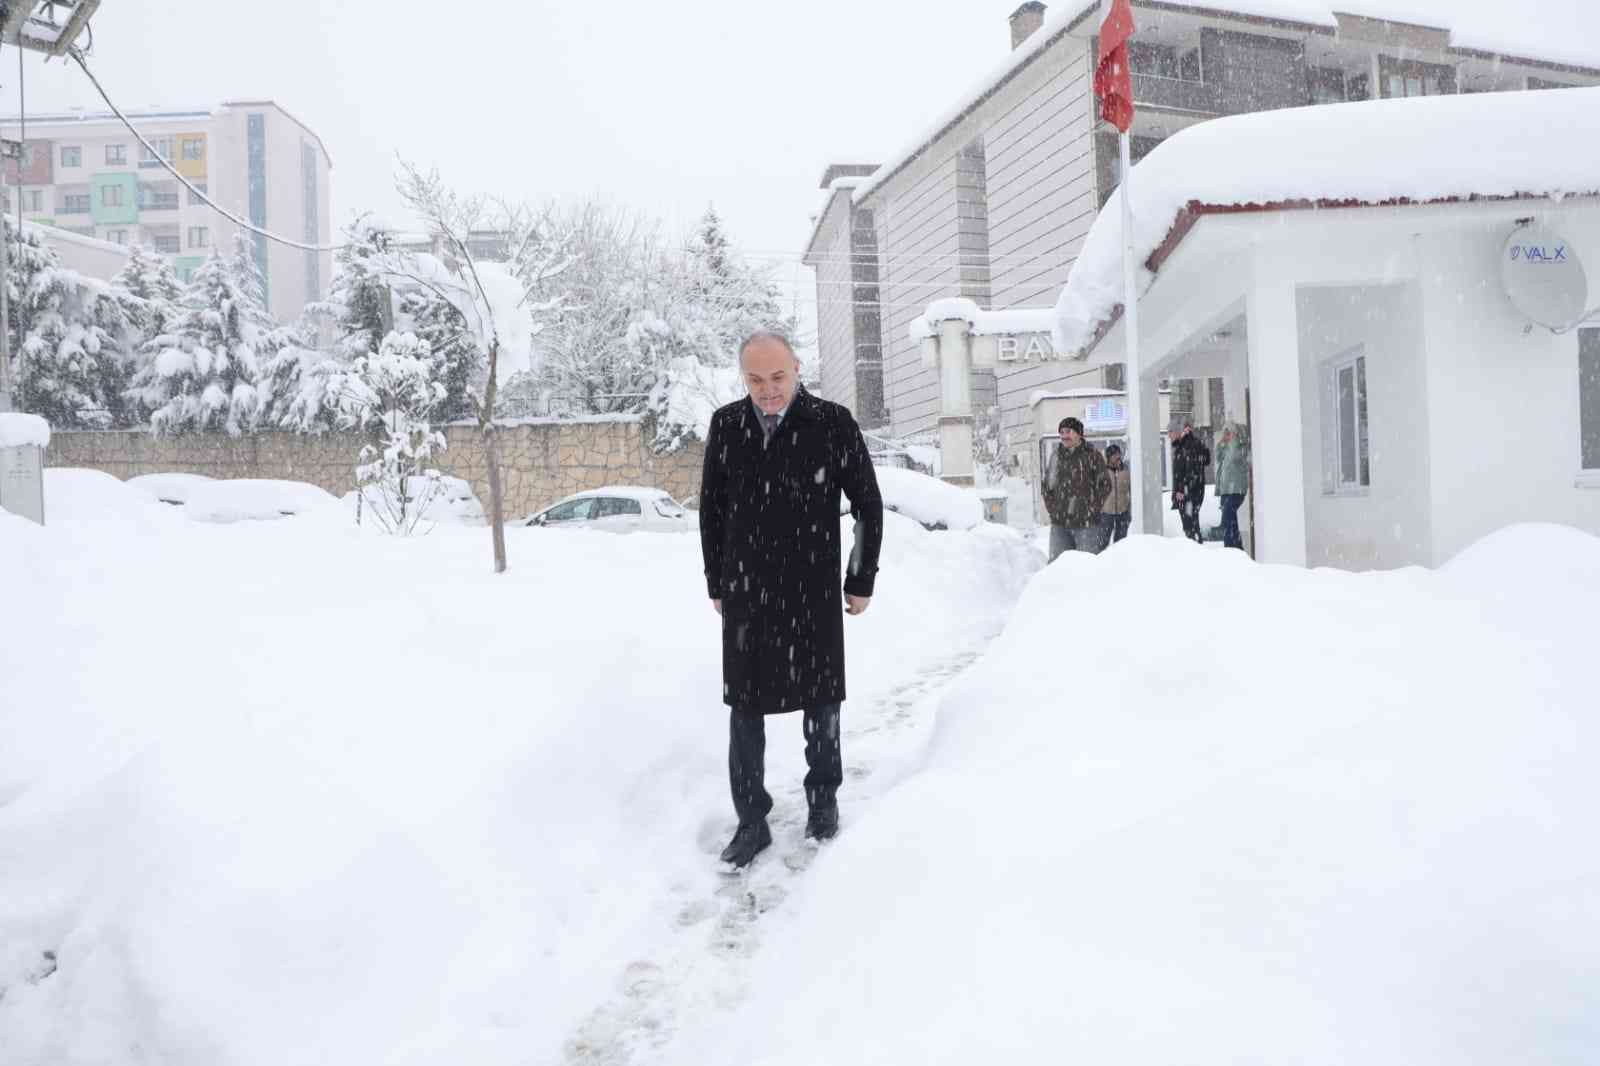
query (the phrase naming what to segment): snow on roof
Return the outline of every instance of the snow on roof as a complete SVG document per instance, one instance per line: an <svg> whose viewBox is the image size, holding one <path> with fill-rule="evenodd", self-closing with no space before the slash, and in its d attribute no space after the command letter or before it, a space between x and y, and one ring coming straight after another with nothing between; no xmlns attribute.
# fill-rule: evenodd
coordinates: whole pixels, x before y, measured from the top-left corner
<svg viewBox="0 0 1600 1066"><path fill-rule="evenodd" d="M6 448L28 446L47 447L50 440L50 427L44 418L32 414L7 412L0 414L0 447Z"/></svg>
<svg viewBox="0 0 1600 1066"><path fill-rule="evenodd" d="M955 319L966 320L970 325L972 335L1008 335L1052 332L1055 314L1051 308L1010 308L995 310L983 310L970 298L956 297L939 299L929 303L924 313L912 319L908 326L908 334L913 341L937 335L940 322Z"/></svg>
<svg viewBox="0 0 1600 1066"><path fill-rule="evenodd" d="M565 498L570 499L588 498L594 496L610 496L636 500L642 502L649 502L672 497L666 491L656 488L640 486L626 486L612 485L579 492Z"/></svg>
<svg viewBox="0 0 1600 1066"><path fill-rule="evenodd" d="M74 232L57 225L46 225L24 220L23 225L23 232L37 235L41 238L49 241L76 245L126 256L130 253L128 246Z"/></svg>
<svg viewBox="0 0 1600 1066"><path fill-rule="evenodd" d="M1541 17L1533 18L1501 0L1336 0L1335 5L1319 0L1212 0L1203 4L1178 1L1163 3L1163 11L1186 11L1223 20L1232 15L1273 19L1331 33L1338 29L1337 13L1446 30L1453 48L1542 62L1600 68L1600 10L1589 0L1545 0ZM1077 0L1057 7L1027 39L987 69L883 165L854 191L857 202L864 200L938 138L1054 42L1097 15L1100 0ZM1135 0L1135 23L1152 15ZM1084 36L1096 27L1082 26Z"/></svg>
<svg viewBox="0 0 1600 1066"><path fill-rule="evenodd" d="M1600 193L1600 87L1385 100L1287 109L1221 118L1187 128L1161 144L1133 169L1134 248L1139 264L1141 293L1155 278L1145 264L1168 239L1184 213L1231 207L1277 208L1312 205L1347 206ZM1056 304L1055 343L1058 353L1086 352L1123 302L1121 196L1119 187L1097 216Z"/></svg>

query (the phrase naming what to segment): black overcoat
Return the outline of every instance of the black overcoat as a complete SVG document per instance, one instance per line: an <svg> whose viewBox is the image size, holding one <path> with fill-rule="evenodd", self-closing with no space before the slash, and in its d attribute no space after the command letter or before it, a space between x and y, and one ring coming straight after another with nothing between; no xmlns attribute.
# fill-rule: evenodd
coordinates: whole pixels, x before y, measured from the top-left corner
<svg viewBox="0 0 1600 1066"><path fill-rule="evenodd" d="M724 702L742 712L772 714L841 701L846 697L842 593L872 596L882 536L882 502L866 444L849 410L799 389L769 443L765 438L757 410L748 397L715 411L708 436L700 499L701 536L708 595L722 601ZM851 558L841 586L841 491L849 498L855 522Z"/></svg>

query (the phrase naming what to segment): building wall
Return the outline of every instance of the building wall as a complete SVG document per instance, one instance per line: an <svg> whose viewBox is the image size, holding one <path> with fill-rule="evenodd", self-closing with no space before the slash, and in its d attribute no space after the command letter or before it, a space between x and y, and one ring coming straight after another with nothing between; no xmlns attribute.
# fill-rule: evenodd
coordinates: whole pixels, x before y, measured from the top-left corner
<svg viewBox="0 0 1600 1066"><path fill-rule="evenodd" d="M46 452L46 466L95 468L123 479L150 473L185 472L220 478L271 478L309 482L339 496L354 489L354 468L361 441L350 434L310 435L270 432L234 438L223 435L156 437L145 431L93 432L56 431ZM575 492L621 483L659 488L681 500L697 494L705 450L696 442L669 456L654 455L648 446L654 429L642 420L511 425L498 430L507 520L526 515ZM489 501L486 454L476 426L452 425L445 428L448 445L437 466L442 473L467 480L486 507Z"/></svg>
<svg viewBox="0 0 1600 1066"><path fill-rule="evenodd" d="M1301 287L1295 297L1300 360L1308 565L1357 569L1430 564L1433 555L1428 404L1420 291L1415 285ZM1370 488L1359 495L1334 495L1325 490L1326 432L1334 417L1325 378L1327 362L1358 347L1365 357L1369 419Z"/></svg>
<svg viewBox="0 0 1600 1066"><path fill-rule="evenodd" d="M922 368L920 347L910 339L909 326L931 300L959 294L960 230L957 203L959 152L951 138L942 143L942 155L931 155L892 191L871 201L875 209L882 280L882 319L885 403L889 410L891 433L902 437L936 428L939 408L938 372Z"/></svg>
<svg viewBox="0 0 1600 1066"><path fill-rule="evenodd" d="M1577 331L1556 335L1536 326L1530 332L1502 292L1494 269L1515 217L1527 210L1510 204L1489 224L1453 233L1421 237L1423 301L1428 338L1427 360L1434 524L1433 560L1440 564L1489 532L1517 521L1566 523L1600 536L1600 478L1581 472ZM1590 197L1546 214L1546 220L1576 247L1592 274L1600 257L1600 202ZM1591 294L1600 289L1591 279Z"/></svg>
<svg viewBox="0 0 1600 1066"><path fill-rule="evenodd" d="M823 294L817 308L817 338L822 397L856 410L855 333L851 298L851 193L846 189L831 194L819 225L812 258L818 292Z"/></svg>
<svg viewBox="0 0 1600 1066"><path fill-rule="evenodd" d="M1091 133L1094 123L1090 47L1087 41L1067 37L1033 64L1040 68L999 94L985 132L992 303L997 308L1051 305L1060 292L1098 208ZM1029 397L1036 391L1064 381L1062 366L1047 362L1009 364L996 372L1003 433L1027 437L1030 423ZM1067 384L1099 384L1097 379L1084 377Z"/></svg>

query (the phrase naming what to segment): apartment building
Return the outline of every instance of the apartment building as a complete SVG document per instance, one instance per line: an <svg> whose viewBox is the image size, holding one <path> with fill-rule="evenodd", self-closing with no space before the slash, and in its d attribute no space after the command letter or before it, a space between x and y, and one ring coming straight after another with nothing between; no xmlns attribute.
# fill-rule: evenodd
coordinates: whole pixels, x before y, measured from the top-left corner
<svg viewBox="0 0 1600 1066"><path fill-rule="evenodd" d="M239 227L200 201L161 165L164 158L191 183L233 213L266 230L307 244L331 244L329 193L330 158L318 135L271 100L226 101L216 109L154 110L130 113L129 119L156 151L147 150L113 114L82 111L27 116L22 159L6 161L3 203L14 213L19 194L24 220L125 246L140 243L166 256L185 279L214 249L229 250ZM268 309L280 322L296 317L306 302L320 297L332 275L332 253L305 251L258 240L255 253L266 284ZM0 133L14 141L22 131L16 117L0 120Z"/></svg>
<svg viewBox="0 0 1600 1066"><path fill-rule="evenodd" d="M1010 56L951 105L908 153L876 167L831 166L823 177L826 199L815 218L804 261L815 269L823 394L855 408L862 421L901 437L931 432L938 425L938 372L925 368L907 326L934 299L963 295L990 309L1049 306L1059 293L1091 223L1120 178L1116 136L1096 115L1092 84L1100 4L1076 0L1053 12L1037 1L1024 3L1009 16ZM1170 0L1133 0L1138 31L1129 52L1138 111L1132 136L1135 162L1178 130L1222 115L1383 97L1508 91L1600 84L1600 69L1455 39L1452 28L1340 14L1309 23L1305 2L1253 0L1250 13ZM1030 396L1089 385L1121 388L1121 367L1090 370L1035 348L1024 358L974 375L974 405L997 407L1009 451L1020 455L1033 446ZM1175 382L1172 402L1201 416L1222 406L1218 382ZM886 130L885 141L902 141L904 134Z"/></svg>

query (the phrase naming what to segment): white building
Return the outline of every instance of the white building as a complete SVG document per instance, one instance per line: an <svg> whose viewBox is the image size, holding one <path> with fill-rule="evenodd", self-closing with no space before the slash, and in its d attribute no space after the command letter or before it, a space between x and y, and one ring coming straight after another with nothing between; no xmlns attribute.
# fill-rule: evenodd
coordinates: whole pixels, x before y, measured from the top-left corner
<svg viewBox="0 0 1600 1066"><path fill-rule="evenodd" d="M1115 132L1098 120L1091 86L1100 10L1099 0L1060 0L1049 8L1031 0L1011 13L1007 56L997 18L992 49L975 41L970 87L952 93L941 114L922 131L888 132L884 146L905 145L878 167L835 166L823 176L824 201L814 221L804 260L816 270L822 392L895 437L933 435L940 421L938 374L924 364L907 326L935 299L965 297L987 310L1046 304L1061 290L1093 220L1118 183ZM1225 116L1335 102L1423 95L1461 95L1600 84L1600 46L1578 26L1562 55L1550 55L1510 5L1462 5L1452 0L1395 0L1391 19L1369 17L1388 5L1366 1L1355 16L1305 0L1252 0L1248 3L1132 0L1138 29L1129 53L1137 111L1131 148L1135 162L1178 131ZM1028 399L1037 391L1092 386L1121 387L1120 370L1111 365L1099 379L1048 349L973 375L973 404L980 416L995 408L1018 472L1029 476L1038 441ZM1203 427L1222 400L1220 382L1177 381L1173 406L1192 410Z"/></svg>
<svg viewBox="0 0 1600 1066"><path fill-rule="evenodd" d="M1133 169L1134 245L1142 263L1138 358L1144 424L1159 429L1157 383L1168 378L1222 378L1227 418L1247 425L1252 441L1253 552L1260 561L1357 569L1440 564L1473 541L1509 523L1553 521L1600 534L1600 281L1600 87L1570 91L1372 102L1220 119L1178 134ZM1106 362L1125 358L1119 197L1099 214L1049 321L1063 350ZM1160 533L1159 478L1144 479L1146 532ZM1159 470L1161 439L1152 431L1140 451L1145 470ZM1011 311L1004 329L1026 328Z"/></svg>
<svg viewBox="0 0 1600 1066"><path fill-rule="evenodd" d="M24 219L120 245L141 243L171 259L180 276L186 277L215 249L229 252L238 227L191 195L113 114L75 111L27 116L24 160L7 162L3 203L14 213L19 179ZM140 133L187 179L228 210L259 227L307 244L331 244L329 185L331 160L317 135L271 100L228 101L215 110L194 109L133 112L128 116ZM269 311L279 320L289 320L325 289L332 273L332 253L304 251L260 240L255 253L266 282ZM0 121L0 134L15 140L21 131L15 117Z"/></svg>

